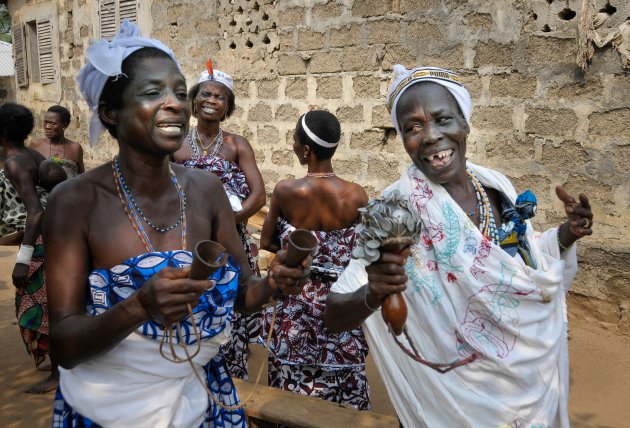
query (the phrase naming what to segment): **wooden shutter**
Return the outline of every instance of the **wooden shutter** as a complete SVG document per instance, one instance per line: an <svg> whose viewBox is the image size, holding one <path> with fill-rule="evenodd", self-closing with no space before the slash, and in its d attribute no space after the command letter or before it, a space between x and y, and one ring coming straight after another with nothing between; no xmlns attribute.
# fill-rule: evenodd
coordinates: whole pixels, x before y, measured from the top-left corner
<svg viewBox="0 0 630 428"><path fill-rule="evenodd" d="M99 25L100 37L106 39L111 40L116 33L117 28L116 17L116 0L99 0Z"/></svg>
<svg viewBox="0 0 630 428"><path fill-rule="evenodd" d="M126 19L132 22L137 23L137 0L119 0L119 13L118 26Z"/></svg>
<svg viewBox="0 0 630 428"><path fill-rule="evenodd" d="M19 87L24 87L28 86L28 79L26 55L24 32L23 26L20 22L13 25L13 40L14 52L15 70L16 80Z"/></svg>
<svg viewBox="0 0 630 428"><path fill-rule="evenodd" d="M40 82L43 83L53 83L55 80L55 69L53 59L52 27L50 18L37 20L37 41L39 60Z"/></svg>
<svg viewBox="0 0 630 428"><path fill-rule="evenodd" d="M137 0L99 0L99 17L100 37L111 40L116 33L122 22L126 19L137 24Z"/></svg>

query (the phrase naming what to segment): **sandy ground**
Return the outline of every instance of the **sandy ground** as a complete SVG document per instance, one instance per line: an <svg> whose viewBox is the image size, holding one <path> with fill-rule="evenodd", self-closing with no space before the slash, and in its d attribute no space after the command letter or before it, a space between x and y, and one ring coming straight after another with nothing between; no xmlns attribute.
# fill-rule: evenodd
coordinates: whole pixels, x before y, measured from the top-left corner
<svg viewBox="0 0 630 428"><path fill-rule="evenodd" d="M622 428L630 426L630 337L619 335L614 328L602 325L583 316L572 315L570 321L571 382L570 407L572 426L576 428L602 428L607 427ZM26 352L15 323L14 294L10 276L15 258L15 251L8 247L0 247L0 383L3 387L0 391L0 428L36 428L50 426L51 422L53 393L37 396L25 394L24 390L37 381L47 377L48 373L36 371ZM373 411L393 415L393 409L385 391L381 380L370 361L368 372L372 389ZM264 358L264 351L260 348L254 348L249 371L254 375Z"/></svg>

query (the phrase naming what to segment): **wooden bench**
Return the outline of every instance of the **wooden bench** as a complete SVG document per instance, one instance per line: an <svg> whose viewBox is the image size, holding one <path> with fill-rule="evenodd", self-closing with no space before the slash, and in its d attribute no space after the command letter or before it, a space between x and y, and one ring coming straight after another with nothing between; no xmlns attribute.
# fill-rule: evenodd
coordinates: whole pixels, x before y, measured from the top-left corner
<svg viewBox="0 0 630 428"><path fill-rule="evenodd" d="M250 428L268 428L280 425L296 428L332 428L336 427L345 428L357 427L366 428L399 428L399 422L396 417L353 409L324 400L266 386L258 385L251 399L246 404L244 409ZM239 397L243 400L248 397L254 386L253 382L233 378Z"/></svg>

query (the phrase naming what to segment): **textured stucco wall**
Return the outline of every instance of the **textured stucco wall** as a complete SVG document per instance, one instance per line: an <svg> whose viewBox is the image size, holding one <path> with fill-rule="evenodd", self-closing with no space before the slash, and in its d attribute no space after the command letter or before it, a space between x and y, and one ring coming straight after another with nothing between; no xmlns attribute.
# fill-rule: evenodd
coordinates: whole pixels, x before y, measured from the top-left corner
<svg viewBox="0 0 630 428"><path fill-rule="evenodd" d="M579 244L581 270L573 289L575 301L603 321L618 324L630 333L630 229L627 225L630 201L630 73L622 69L619 54L610 48L598 50L586 74L575 66L577 17L567 19L581 8L579 0L479 1L431 0L203 0L141 2L142 27L174 49L192 86L207 57L236 78L237 109L225 127L249 138L270 193L278 179L305 174L291 151L291 136L298 116L314 106L335 112L342 123L343 137L333 164L340 175L363 184L372 196L401 174L408 162L384 105L392 65L438 65L460 72L473 96L474 107L468 150L470 159L508 174L518 189L533 188L541 204L535 223L540 230L562 222L562 208L554 193L555 184L564 184L572 193L583 192L590 196L596 218L595 235ZM57 1L61 64L60 101L71 109L76 120L69 135L85 143L88 114L78 96L74 79L95 23L91 1ZM630 2L610 1L618 9L599 31L606 33L630 16ZM108 159L115 151L115 145L108 141L88 152L89 164ZM607 1L597 0L597 9L604 7ZM33 109L43 111L41 103L34 102Z"/></svg>

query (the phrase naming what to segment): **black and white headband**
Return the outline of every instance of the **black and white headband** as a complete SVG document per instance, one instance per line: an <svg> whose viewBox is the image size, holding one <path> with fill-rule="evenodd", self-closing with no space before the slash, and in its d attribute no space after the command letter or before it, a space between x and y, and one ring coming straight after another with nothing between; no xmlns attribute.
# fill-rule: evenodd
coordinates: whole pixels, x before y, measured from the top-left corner
<svg viewBox="0 0 630 428"><path fill-rule="evenodd" d="M328 148L336 147L338 144L338 142L332 143L327 142L324 140L320 138L314 133L310 130L306 124L305 119L307 113L305 113L302 117L301 124L303 129L309 138L314 142L319 145L323 147Z"/></svg>

